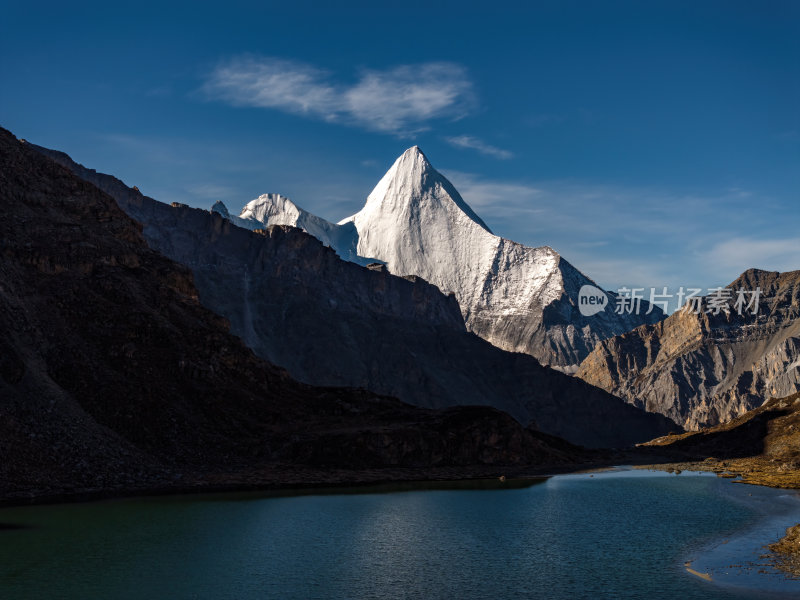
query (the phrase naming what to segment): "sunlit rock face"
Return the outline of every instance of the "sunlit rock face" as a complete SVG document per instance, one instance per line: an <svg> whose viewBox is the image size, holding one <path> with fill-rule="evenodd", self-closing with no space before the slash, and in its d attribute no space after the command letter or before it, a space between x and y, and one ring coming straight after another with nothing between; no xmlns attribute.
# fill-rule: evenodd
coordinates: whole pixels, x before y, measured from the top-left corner
<svg viewBox="0 0 800 600"><path fill-rule="evenodd" d="M586 381L611 392L642 408L668 416L686 428L693 429L723 423L761 405L768 398L789 396L800 388L800 271L781 273L750 269L728 286L734 298L737 290L762 290L757 313L752 315L752 309L723 311L716 315L704 311L680 310L658 324L640 327L629 333L601 342L580 366L577 375Z"/></svg>

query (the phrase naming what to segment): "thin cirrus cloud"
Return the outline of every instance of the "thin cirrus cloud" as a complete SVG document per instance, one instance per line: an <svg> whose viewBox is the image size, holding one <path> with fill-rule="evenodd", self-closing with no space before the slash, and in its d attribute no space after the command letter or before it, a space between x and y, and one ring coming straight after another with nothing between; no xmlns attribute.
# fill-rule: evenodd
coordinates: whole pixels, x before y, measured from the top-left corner
<svg viewBox="0 0 800 600"><path fill-rule="evenodd" d="M330 72L301 62L269 57L243 56L219 64L210 73L201 89L207 97L237 106L264 108L385 133L406 136L428 129L430 121L438 119L456 120L467 115L475 105L473 89L465 68L457 64L446 62L432 62L415 65L401 65L385 70L363 70L354 83L344 84L336 81Z"/></svg>
<svg viewBox="0 0 800 600"><path fill-rule="evenodd" d="M713 245L705 256L707 262L718 265L722 268L737 268L741 270L742 265L759 268L782 271L788 271L796 269L798 265L797 257L800 256L800 237L777 238L734 237Z"/></svg>
<svg viewBox="0 0 800 600"><path fill-rule="evenodd" d="M791 220L780 227L763 207L772 205L770 199L757 191L732 188L690 193L655 188L557 180L508 180L489 178L473 173L446 170L444 174L450 179L466 201L483 218L496 234L533 246L549 245L562 252L566 259L607 289L618 289L622 286L647 288L667 286L673 292L682 286L709 288L729 283L750 267L782 271L799 268L800 241L791 228Z"/></svg>
<svg viewBox="0 0 800 600"><path fill-rule="evenodd" d="M504 160L512 158L514 154L509 151L491 145L473 136L465 135L451 137L444 137L445 141L451 145L458 148L474 150L485 155Z"/></svg>

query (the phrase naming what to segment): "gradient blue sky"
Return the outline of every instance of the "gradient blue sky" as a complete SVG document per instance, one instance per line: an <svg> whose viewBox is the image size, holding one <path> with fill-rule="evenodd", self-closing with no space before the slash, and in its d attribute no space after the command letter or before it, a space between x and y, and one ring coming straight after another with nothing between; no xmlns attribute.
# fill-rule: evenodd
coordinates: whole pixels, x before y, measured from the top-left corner
<svg viewBox="0 0 800 600"><path fill-rule="evenodd" d="M234 211L263 192L279 192L319 215L336 221L358 210L377 180L405 148L417 143L496 233L530 245L549 245L603 286L712 286L727 283L750 266L779 270L800 269L800 7L799 2L538 2L521 9L505 3L292 3L249 5L231 1L210 6L197 3L5 3L0 28L0 125L33 142L66 151L84 165L114 174L157 199L207 207L220 198Z"/></svg>

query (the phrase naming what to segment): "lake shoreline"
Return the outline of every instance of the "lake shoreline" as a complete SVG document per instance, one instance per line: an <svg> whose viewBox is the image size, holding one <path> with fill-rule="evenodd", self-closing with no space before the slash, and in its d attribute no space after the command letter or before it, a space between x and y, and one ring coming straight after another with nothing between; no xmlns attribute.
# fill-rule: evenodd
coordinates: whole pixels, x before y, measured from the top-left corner
<svg viewBox="0 0 800 600"><path fill-rule="evenodd" d="M219 493L296 491L302 493L334 491L338 488L367 487L399 483L427 483L484 480L505 478L508 482L519 479L539 479L556 475L611 468L617 466L620 461L599 461L583 463L521 467L484 466L428 468L389 468L352 471L341 469L326 470L283 465L272 465L261 470L231 473L182 474L179 478L152 480L137 485L108 488L43 489L10 491L0 491L0 508L22 506L81 503L130 498L212 494Z"/></svg>
<svg viewBox="0 0 800 600"><path fill-rule="evenodd" d="M685 462L666 462L666 458L648 454L621 452L607 459L580 463L523 467L476 466L472 467L404 468L359 470L303 468L291 465L272 465L256 471L225 473L182 474L171 479L151 480L138 485L99 489L84 488L23 490L0 493L0 508L23 506L68 504L173 496L196 497L231 493L297 496L304 495L361 493L395 491L406 489L454 489L436 488L436 484L466 484L488 489L485 482L497 481L496 489L517 487L520 481L540 480L559 475L602 472L619 468L629 468L667 472L713 472L722 478L731 472L723 461ZM789 577L798 575L800 547L765 535L763 547L774 555L771 565L782 570ZM739 483L779 490L784 486L739 479ZM403 484L408 484L409 488L399 488Z"/></svg>
<svg viewBox="0 0 800 600"><path fill-rule="evenodd" d="M736 483L764 487L773 489L796 490L800 489L800 471L793 469L786 469L785 465L772 463L760 457L721 460L712 457L701 461L690 461L645 465L639 465L635 468L657 470L671 472L693 471L714 473L719 477L730 478ZM779 540L765 543L765 547L771 555L769 559L770 564L792 577L800 577L800 546L798 542L797 529L789 530ZM800 529L800 514L796 526Z"/></svg>
<svg viewBox="0 0 800 600"><path fill-rule="evenodd" d="M751 525L708 543L685 563L686 572L704 579L720 587L735 590L757 589L784 597L786 593L796 597L798 589L798 580L791 570L782 567L779 554L775 552L776 539L783 534L787 526L800 520L800 496L796 493L758 485L761 493L744 495L745 486L730 486L730 499L749 505L757 516ZM764 494L768 490L776 493L769 495Z"/></svg>
<svg viewBox="0 0 800 600"><path fill-rule="evenodd" d="M677 462L674 455L636 449L600 452L597 459L583 462L521 466L480 465L460 467L379 468L354 470L344 469L327 469L285 464L270 464L258 469L206 472L176 472L144 479L140 484L98 488L34 487L0 481L0 507L77 503L151 496L194 495L211 493L332 490L356 486L377 486L385 484L416 482L464 481L505 477L507 480L545 477L585 472L597 472L622 466L663 471L677 470L681 467L688 471L719 471L719 467L706 462ZM768 487L784 487L754 481L753 484Z"/></svg>

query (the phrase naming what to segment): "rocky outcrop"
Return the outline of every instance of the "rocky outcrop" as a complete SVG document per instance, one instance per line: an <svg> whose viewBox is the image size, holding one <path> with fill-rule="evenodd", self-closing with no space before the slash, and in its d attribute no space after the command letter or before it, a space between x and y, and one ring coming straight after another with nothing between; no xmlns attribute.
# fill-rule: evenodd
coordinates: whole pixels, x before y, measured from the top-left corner
<svg viewBox="0 0 800 600"><path fill-rule="evenodd" d="M760 288L761 292L757 314L751 314L753 309L738 311L732 305L728 312L709 313L707 301L699 314L692 310L680 310L659 324L640 327L629 333L602 341L580 366L577 376L592 384L607 390L646 410L667 415L689 430L726 422L760 405L766 398L786 396L800 389L800 271L781 273L750 269L728 286L734 305L738 289L750 291Z"/></svg>
<svg viewBox="0 0 800 600"><path fill-rule="evenodd" d="M750 458L761 458L775 463L776 470L781 467L783 471L795 471L795 476L800 475L800 393L783 398L775 398L767 401L757 408L747 412L724 424L702 429L698 431L658 438L647 443L643 447L668 449L683 452L698 458L714 457L721 459Z"/></svg>
<svg viewBox="0 0 800 600"><path fill-rule="evenodd" d="M775 543L768 546L775 558L776 566L789 573L795 578L800 577L800 523L791 527L787 528L785 536Z"/></svg>
<svg viewBox="0 0 800 600"><path fill-rule="evenodd" d="M151 247L192 269L201 302L230 321L232 329L260 356L287 369L294 377L311 384L358 386L420 406L438 408L460 405L489 405L507 412L525 424L533 423L539 430L586 446L623 446L653 438L677 427L670 420L643 412L588 384L545 367L527 354L504 352L465 330L457 301L418 277L396 277L379 264L368 269L340 259L332 249L296 228L275 225L256 233L237 227L218 212L170 206L146 197L114 178L84 168L62 153L41 150L114 197L125 211L144 224L144 234Z"/></svg>
<svg viewBox="0 0 800 600"><path fill-rule="evenodd" d="M112 198L0 129L0 458L0 499L60 491L129 489L168 485L204 473L223 473L227 485L241 484L241 474L276 463L346 469L496 464L526 464L570 460L580 454L573 446L523 427L503 412L483 407L425 410L363 390L313 387L296 382L286 372L257 357L228 330L228 322L200 304L191 271L147 247L140 225L127 216ZM418 289L422 307L427 288L408 283L409 295ZM448 320L448 301L441 303L443 323ZM225 224L218 216L211 224Z"/></svg>

